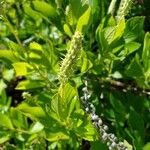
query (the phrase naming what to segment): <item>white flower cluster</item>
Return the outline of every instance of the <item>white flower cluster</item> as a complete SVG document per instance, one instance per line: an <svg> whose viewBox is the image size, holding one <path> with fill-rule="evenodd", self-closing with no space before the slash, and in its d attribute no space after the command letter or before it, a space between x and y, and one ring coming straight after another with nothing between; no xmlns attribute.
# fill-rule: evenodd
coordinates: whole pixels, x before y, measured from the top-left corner
<svg viewBox="0 0 150 150"><path fill-rule="evenodd" d="M118 138L113 134L111 133L107 133L108 131L108 126L104 124L101 118L97 115L96 114L96 110L93 104L89 102L89 99L91 95L89 93L88 89L88 85L87 78L85 78L84 83L85 85L83 89L82 90L84 94L83 95L81 98L81 100L86 112L90 115L91 120L96 129L100 132L100 134L102 141L106 143L109 149L110 150L128 150L126 146L122 143L124 142L119 142Z"/></svg>

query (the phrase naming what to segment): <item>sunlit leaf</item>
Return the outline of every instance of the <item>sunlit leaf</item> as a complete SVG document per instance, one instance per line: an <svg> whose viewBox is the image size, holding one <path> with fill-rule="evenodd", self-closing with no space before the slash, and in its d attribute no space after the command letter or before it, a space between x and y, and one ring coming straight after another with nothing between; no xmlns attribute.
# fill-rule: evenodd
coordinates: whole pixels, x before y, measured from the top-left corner
<svg viewBox="0 0 150 150"><path fill-rule="evenodd" d="M14 62L18 61L15 53L14 53L10 50L0 50L0 58L6 60L10 60L8 61Z"/></svg>
<svg viewBox="0 0 150 150"><path fill-rule="evenodd" d="M146 71L150 66L150 33L146 33L144 41L144 45L143 49L142 58L144 63L144 67Z"/></svg>
<svg viewBox="0 0 150 150"><path fill-rule="evenodd" d="M41 1L35 0L37 1L33 1L33 5L35 9L36 10L40 12L46 16L46 17L50 17L53 18L57 16L57 13L55 8L49 3L43 2L45 1Z"/></svg>
<svg viewBox="0 0 150 150"><path fill-rule="evenodd" d="M28 74L28 71L31 67L32 68L28 63L24 62L17 62L12 64L15 70L16 76L23 76Z"/></svg>
<svg viewBox="0 0 150 150"><path fill-rule="evenodd" d="M0 122L0 126L5 128L12 129L14 128L10 118L6 115L1 113L0 114L0 119L1 117Z"/></svg>
<svg viewBox="0 0 150 150"><path fill-rule="evenodd" d="M77 25L76 30L81 32L85 32L88 27L90 23L91 12L91 8L89 7L79 19Z"/></svg>
<svg viewBox="0 0 150 150"><path fill-rule="evenodd" d="M24 103L20 104L17 108L17 110L21 111L22 113L29 117L33 118L33 119L45 117L45 113L41 107L37 106L31 106L26 103Z"/></svg>
<svg viewBox="0 0 150 150"><path fill-rule="evenodd" d="M143 148L143 150L149 150L150 148L150 142L146 144Z"/></svg>
<svg viewBox="0 0 150 150"><path fill-rule="evenodd" d="M37 133L43 130L44 126L39 122L36 122L31 128L29 132L32 134Z"/></svg>
<svg viewBox="0 0 150 150"><path fill-rule="evenodd" d="M23 81L19 82L19 83L16 87L16 89L21 90L32 89L44 87L45 83L41 81L35 80L27 80Z"/></svg>
<svg viewBox="0 0 150 150"><path fill-rule="evenodd" d="M48 141L52 141L50 142L54 141L63 140L68 140L69 138L70 137L66 134L64 134L64 133L59 131L59 130L58 128L58 132L54 132L53 134L53 132L47 133L47 137L46 137Z"/></svg>

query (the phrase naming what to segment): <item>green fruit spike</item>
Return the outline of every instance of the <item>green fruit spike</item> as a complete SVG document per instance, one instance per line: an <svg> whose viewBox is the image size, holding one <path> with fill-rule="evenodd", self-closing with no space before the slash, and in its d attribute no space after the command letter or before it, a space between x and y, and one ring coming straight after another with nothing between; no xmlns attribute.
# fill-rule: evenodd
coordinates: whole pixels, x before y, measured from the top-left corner
<svg viewBox="0 0 150 150"><path fill-rule="evenodd" d="M122 20L122 18L126 16L130 9L131 8L132 0L121 0L117 13L116 20L117 18L117 22L120 22L118 21Z"/></svg>
<svg viewBox="0 0 150 150"><path fill-rule="evenodd" d="M72 38L68 52L62 62L58 76L58 78L60 82L62 85L68 81L73 74L74 69L75 65L76 62L79 56L79 54L82 48L82 41L83 37L81 33L77 31L77 33L76 31Z"/></svg>

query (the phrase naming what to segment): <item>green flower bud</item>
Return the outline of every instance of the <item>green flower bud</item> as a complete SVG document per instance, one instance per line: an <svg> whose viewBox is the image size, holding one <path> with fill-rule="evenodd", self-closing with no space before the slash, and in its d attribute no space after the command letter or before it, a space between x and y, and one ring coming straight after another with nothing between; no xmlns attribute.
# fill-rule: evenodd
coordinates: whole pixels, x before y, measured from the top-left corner
<svg viewBox="0 0 150 150"><path fill-rule="evenodd" d="M118 23L122 18L126 16L131 7L132 1L133 0L121 0L118 11L117 12L117 16L116 17Z"/></svg>
<svg viewBox="0 0 150 150"><path fill-rule="evenodd" d="M62 62L58 76L60 83L63 84L67 82L68 80L73 74L75 64L79 56L79 54L82 48L82 41L83 37L81 33L79 32L75 32L75 33L72 38L68 52Z"/></svg>

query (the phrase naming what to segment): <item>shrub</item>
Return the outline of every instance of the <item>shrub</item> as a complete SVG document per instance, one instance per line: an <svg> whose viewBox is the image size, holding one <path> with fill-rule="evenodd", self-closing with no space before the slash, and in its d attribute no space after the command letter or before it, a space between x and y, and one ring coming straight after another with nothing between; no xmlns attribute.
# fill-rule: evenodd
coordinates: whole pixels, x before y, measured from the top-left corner
<svg viewBox="0 0 150 150"><path fill-rule="evenodd" d="M0 13L1 17L0 24L0 78L0 149L14 149L31 150L44 149L55 150L53 149L72 150L82 149L99 150L115 149L122 150L146 150L150 149L150 137L149 133L150 125L150 103L149 99L150 91L150 33L144 30L144 16L138 16L137 8L139 4L131 5L134 3L129 0L121 0L120 3L116 0L109 1L101 0L63 0L37 0L29 1L6 0L0 3Z"/></svg>

